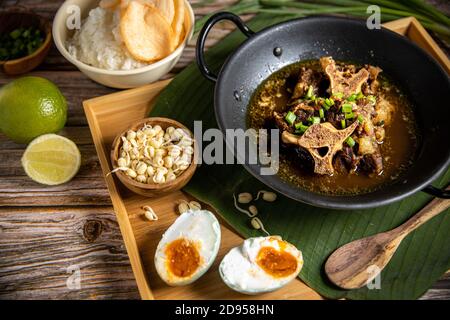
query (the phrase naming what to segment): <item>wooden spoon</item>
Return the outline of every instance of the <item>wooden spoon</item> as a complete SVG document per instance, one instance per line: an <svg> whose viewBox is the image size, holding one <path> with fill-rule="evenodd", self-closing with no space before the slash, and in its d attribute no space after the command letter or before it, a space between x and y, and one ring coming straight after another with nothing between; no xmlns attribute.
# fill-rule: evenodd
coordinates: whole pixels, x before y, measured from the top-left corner
<svg viewBox="0 0 450 320"><path fill-rule="evenodd" d="M344 289L356 289L362 287L374 279L383 269L388 263L396 251L402 240L411 232L432 218L444 211L450 207L450 200L440 199L436 198L406 222L395 229L351 242L337 249L328 259L325 265L325 271L329 279L338 286Z"/></svg>

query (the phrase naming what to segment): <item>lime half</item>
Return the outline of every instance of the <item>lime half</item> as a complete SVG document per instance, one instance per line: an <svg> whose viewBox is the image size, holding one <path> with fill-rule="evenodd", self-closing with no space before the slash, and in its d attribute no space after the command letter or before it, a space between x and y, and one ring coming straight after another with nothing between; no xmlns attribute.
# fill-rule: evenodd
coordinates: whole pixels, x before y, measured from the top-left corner
<svg viewBox="0 0 450 320"><path fill-rule="evenodd" d="M65 183L72 179L76 174L80 168L81 158L80 151L74 142L64 137L54 134L46 134L34 139L28 146L22 158L22 166L29 177L36 182L47 185L56 185Z"/></svg>

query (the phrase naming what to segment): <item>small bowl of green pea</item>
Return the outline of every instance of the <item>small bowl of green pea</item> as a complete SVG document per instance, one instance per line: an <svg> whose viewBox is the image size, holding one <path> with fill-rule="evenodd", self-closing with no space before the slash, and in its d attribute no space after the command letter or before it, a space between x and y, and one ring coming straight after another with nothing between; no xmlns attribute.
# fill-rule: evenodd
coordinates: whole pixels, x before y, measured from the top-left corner
<svg viewBox="0 0 450 320"><path fill-rule="evenodd" d="M51 46L52 39L50 22L37 14L20 8L21 9L12 9L5 11L0 11L0 67L7 75L17 75L29 72L41 64L47 55Z"/></svg>

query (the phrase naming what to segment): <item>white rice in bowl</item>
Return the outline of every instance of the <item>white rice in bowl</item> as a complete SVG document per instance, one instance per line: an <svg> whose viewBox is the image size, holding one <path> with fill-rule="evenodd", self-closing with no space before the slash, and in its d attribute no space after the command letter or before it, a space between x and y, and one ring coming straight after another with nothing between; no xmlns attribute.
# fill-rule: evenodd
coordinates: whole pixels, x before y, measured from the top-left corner
<svg viewBox="0 0 450 320"><path fill-rule="evenodd" d="M108 70L130 70L140 68L148 65L147 63L141 62L134 59L130 54L121 38L119 26L120 20L120 12L98 7L90 11L89 15L83 22L80 30L76 31L72 39L68 40L66 45L69 52L76 59L86 64L96 67Z"/></svg>

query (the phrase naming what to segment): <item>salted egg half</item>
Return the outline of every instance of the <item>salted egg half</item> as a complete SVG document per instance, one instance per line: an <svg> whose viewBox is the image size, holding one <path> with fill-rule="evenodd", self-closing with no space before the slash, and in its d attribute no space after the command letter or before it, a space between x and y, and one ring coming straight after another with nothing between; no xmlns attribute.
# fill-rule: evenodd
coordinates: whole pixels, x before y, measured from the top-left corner
<svg viewBox="0 0 450 320"><path fill-rule="evenodd" d="M180 286L189 284L195 281L205 273L210 268L216 257L220 246L221 236L221 232L219 223L215 216L209 211L205 210L189 210L181 215L167 230L163 235L161 240L158 245L155 255L155 265L157 272L163 281L172 286Z"/></svg>
<svg viewBox="0 0 450 320"><path fill-rule="evenodd" d="M219 270L222 280L233 290L246 294L259 294L274 291L282 287L297 277L303 265L303 260L302 253L293 245L283 240L278 236L270 236L268 237L259 237L246 239L241 246L233 248L223 259L220 265Z"/></svg>

